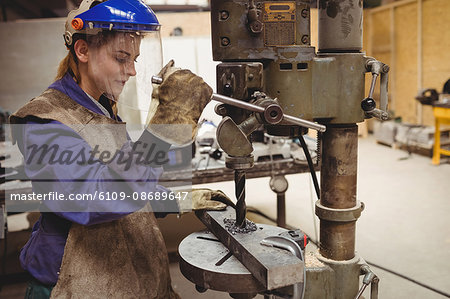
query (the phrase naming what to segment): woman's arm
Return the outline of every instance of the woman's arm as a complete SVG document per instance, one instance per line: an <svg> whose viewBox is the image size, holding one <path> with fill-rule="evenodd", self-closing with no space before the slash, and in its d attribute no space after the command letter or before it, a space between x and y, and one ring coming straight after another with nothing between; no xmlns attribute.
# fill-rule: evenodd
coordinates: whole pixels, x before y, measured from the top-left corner
<svg viewBox="0 0 450 299"><path fill-rule="evenodd" d="M145 133L135 144L131 140L126 141L113 159L114 153L99 153L97 149L92 147L72 129L58 122L54 121L46 124L30 122L23 126L22 138L18 140L19 147L24 156L26 174L33 181L33 192L50 195L53 191L53 198L42 201L44 209L55 213L71 221L85 225L89 225L114 220L142 208L152 195L158 194L159 198L165 197L165 201L150 201L154 211L166 213L177 212L177 205L175 200L171 200L168 195L170 191L159 185L158 180L162 172L161 164L164 160L163 154L158 158L144 160L152 143L158 151L167 151L168 146L158 140L152 141L152 136ZM65 200L53 200L57 194Z"/></svg>

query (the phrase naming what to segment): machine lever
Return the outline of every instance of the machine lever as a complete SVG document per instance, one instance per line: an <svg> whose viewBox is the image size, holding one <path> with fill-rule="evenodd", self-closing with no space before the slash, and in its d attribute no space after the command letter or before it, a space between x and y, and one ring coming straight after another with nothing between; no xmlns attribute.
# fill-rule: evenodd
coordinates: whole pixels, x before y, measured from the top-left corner
<svg viewBox="0 0 450 299"><path fill-rule="evenodd" d="M373 299L377 299L378 297L378 283L379 279L378 278L372 271L368 265L363 265L361 268L361 274L364 274L363 283L358 293L355 298L355 299L359 299L369 284L372 284L371 289L371 294L370 298Z"/></svg>
<svg viewBox="0 0 450 299"><path fill-rule="evenodd" d="M269 106L265 108L260 106L256 105L229 97L218 94L213 94L212 99L220 102L226 104L234 106L239 108L248 110L254 112L261 113L265 113L266 109L271 107ZM291 124L313 129L322 132L326 132L326 126L309 121L296 117L284 114L283 115L283 120Z"/></svg>
<svg viewBox="0 0 450 299"><path fill-rule="evenodd" d="M388 95L387 91L389 66L383 63L372 58L370 58L366 63L366 69L372 73L372 79L368 97L362 100L361 104L361 108L365 111L366 116L371 117L375 117L381 120L387 120L388 116L387 109ZM376 108L376 103L373 98L373 95L376 83L378 77L380 77L380 109Z"/></svg>

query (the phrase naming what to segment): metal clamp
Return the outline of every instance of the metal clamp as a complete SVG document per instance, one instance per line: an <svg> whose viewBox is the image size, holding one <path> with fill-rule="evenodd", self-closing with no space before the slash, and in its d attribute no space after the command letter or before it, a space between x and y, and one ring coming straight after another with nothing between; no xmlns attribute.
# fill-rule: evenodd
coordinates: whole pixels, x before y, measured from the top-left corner
<svg viewBox="0 0 450 299"><path fill-rule="evenodd" d="M347 222L356 221L360 217L361 213L364 209L364 203L359 201L358 200L355 207L344 209L335 209L324 206L320 204L320 200L317 200L316 203L315 214L322 220L332 221L337 222Z"/></svg>

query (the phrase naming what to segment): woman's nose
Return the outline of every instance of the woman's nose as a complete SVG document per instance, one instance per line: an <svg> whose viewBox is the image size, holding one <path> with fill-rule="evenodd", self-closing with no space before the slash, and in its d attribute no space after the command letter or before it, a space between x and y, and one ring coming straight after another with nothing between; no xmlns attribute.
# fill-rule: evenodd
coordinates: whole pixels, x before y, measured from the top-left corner
<svg viewBox="0 0 450 299"><path fill-rule="evenodd" d="M136 62L132 61L131 62L127 64L127 66L126 73L130 76L135 76L136 74L135 63Z"/></svg>

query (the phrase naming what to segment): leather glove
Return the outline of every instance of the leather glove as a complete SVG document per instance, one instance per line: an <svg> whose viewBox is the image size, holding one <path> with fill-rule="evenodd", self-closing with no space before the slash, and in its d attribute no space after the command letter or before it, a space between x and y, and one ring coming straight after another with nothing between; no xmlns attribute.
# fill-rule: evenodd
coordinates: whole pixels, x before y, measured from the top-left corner
<svg viewBox="0 0 450 299"><path fill-rule="evenodd" d="M149 113L147 130L161 139L169 143L177 145L185 145L191 143L195 137L197 132L197 124L203 110L210 100L212 93L212 88L200 77L187 70L174 67L174 62L172 59L160 72L158 76L164 80L160 85L154 84L153 86L152 101Z"/></svg>
<svg viewBox="0 0 450 299"><path fill-rule="evenodd" d="M229 197L219 190L214 190L203 188L205 189L192 189L191 194L191 198L187 198L179 201L179 210L181 214L192 211L205 209L206 210L224 210L228 206L236 207Z"/></svg>

